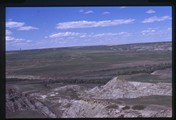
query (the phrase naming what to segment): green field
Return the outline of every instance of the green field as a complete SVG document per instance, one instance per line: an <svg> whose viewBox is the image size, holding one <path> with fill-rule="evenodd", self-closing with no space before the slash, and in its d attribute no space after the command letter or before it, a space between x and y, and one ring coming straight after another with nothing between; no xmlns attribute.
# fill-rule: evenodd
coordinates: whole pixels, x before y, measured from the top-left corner
<svg viewBox="0 0 176 120"><path fill-rule="evenodd" d="M15 78L30 79L36 79L38 78L42 80L50 79L54 81L61 81L61 82L65 81L69 82L71 81L84 82L88 80L93 82L101 80L105 82L118 75L126 75L140 73L150 73L156 70L160 69L171 68L172 64L171 59L172 61L172 52L168 50L156 51L158 50L151 50L158 47L164 48L171 47L171 42L163 42L159 43L149 43L124 45L102 46L73 47L63 48L58 48L42 49L34 50L14 51L10 51L6 52L6 74L7 78L11 77ZM32 75L32 78L28 77ZM144 48L141 50L139 49Z"/></svg>

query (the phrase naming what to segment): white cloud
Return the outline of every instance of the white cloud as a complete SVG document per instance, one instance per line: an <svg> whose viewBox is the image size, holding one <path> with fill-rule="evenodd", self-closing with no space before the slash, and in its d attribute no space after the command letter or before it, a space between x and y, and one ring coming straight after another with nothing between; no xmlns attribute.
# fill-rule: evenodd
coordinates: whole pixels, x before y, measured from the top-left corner
<svg viewBox="0 0 176 120"><path fill-rule="evenodd" d="M6 27L9 28L16 28L18 30L25 31L32 30L36 29L34 30L38 29L38 28L31 26L25 26L25 24L26 23L22 22L21 22L10 21L6 22Z"/></svg>
<svg viewBox="0 0 176 120"><path fill-rule="evenodd" d="M12 33L10 30L6 30L6 42L9 43L17 43L28 42L30 40L26 40L21 38L16 38L12 36L11 37Z"/></svg>
<svg viewBox="0 0 176 120"><path fill-rule="evenodd" d="M10 36L6 36L6 41L9 42L19 42L24 40L25 39L19 38L15 38Z"/></svg>
<svg viewBox="0 0 176 120"><path fill-rule="evenodd" d="M97 34L93 33L85 33L71 32L58 32L60 33L55 33L50 35L49 38L56 38L71 37L75 37L86 38L90 37L89 38L101 37L105 37L108 36L106 37L111 36L128 36L131 34L126 32L111 33L101 33ZM46 35L45 38L48 38Z"/></svg>
<svg viewBox="0 0 176 120"><path fill-rule="evenodd" d="M169 16L164 16L160 17L155 16L148 18L147 18L142 21L142 23L150 23L163 21L167 20L171 20L172 18Z"/></svg>
<svg viewBox="0 0 176 120"><path fill-rule="evenodd" d="M9 30L6 30L6 35L11 35L13 33Z"/></svg>
<svg viewBox="0 0 176 120"><path fill-rule="evenodd" d="M157 12L155 11L151 9L145 12L148 14L152 14Z"/></svg>
<svg viewBox="0 0 176 120"><path fill-rule="evenodd" d="M110 36L118 36L127 35L131 35L129 33L125 32L121 32L117 33L105 33L97 34L93 35L93 37L97 37Z"/></svg>
<svg viewBox="0 0 176 120"><path fill-rule="evenodd" d="M6 27L9 28L18 28L24 26L25 23L24 22L20 22L10 21L6 23Z"/></svg>
<svg viewBox="0 0 176 120"><path fill-rule="evenodd" d="M31 47L31 44L28 43L31 43L31 40L27 40L22 38L17 38L10 36L6 36L6 41L7 47L12 46L17 47L19 45L23 45L21 47L25 46L29 46L30 45Z"/></svg>
<svg viewBox="0 0 176 120"><path fill-rule="evenodd" d="M141 31L141 34L145 36L155 35L156 36L166 36L170 34L171 34L171 32L170 28L168 28L162 29L158 27L156 28L148 28L144 30Z"/></svg>
<svg viewBox="0 0 176 120"><path fill-rule="evenodd" d="M91 10L84 12L84 14L88 14L95 13Z"/></svg>
<svg viewBox="0 0 176 120"><path fill-rule="evenodd" d="M78 12L82 12L81 13L85 11L82 9Z"/></svg>
<svg viewBox="0 0 176 120"><path fill-rule="evenodd" d="M149 35L153 34L157 32L158 28L148 28L146 29L141 31L141 34L144 35Z"/></svg>
<svg viewBox="0 0 176 120"><path fill-rule="evenodd" d="M136 20L134 19L114 19L116 20L112 20L96 21L76 21L66 22L58 23L56 27L58 29L64 29L79 28L85 28L98 27L102 27L115 26L125 24L130 24L134 22Z"/></svg>
<svg viewBox="0 0 176 120"><path fill-rule="evenodd" d="M167 28L168 31L172 31L172 28L168 27L170 28Z"/></svg>
<svg viewBox="0 0 176 120"><path fill-rule="evenodd" d="M23 27L19 27L18 30L24 31L33 30L37 30L38 28L30 26L21 26Z"/></svg>
<svg viewBox="0 0 176 120"><path fill-rule="evenodd" d="M110 14L110 12L106 11L102 13L103 15Z"/></svg>
<svg viewBox="0 0 176 120"><path fill-rule="evenodd" d="M48 37L52 38L65 37L75 36L84 35L82 33L72 32L60 32L58 33L52 34Z"/></svg>
<svg viewBox="0 0 176 120"><path fill-rule="evenodd" d="M29 45L28 43L32 42L29 40L28 40L21 38L17 38L13 36L12 37L12 33L9 29L24 30L28 31L26 30L38 29L38 28L30 26L26 26L24 22L17 22L10 20L7 22L6 23L6 28L9 28L7 29L6 30L6 38L7 48L10 44L10 46L13 45L11 46L24 45Z"/></svg>
<svg viewBox="0 0 176 120"><path fill-rule="evenodd" d="M12 41L16 38L10 36L6 36L6 41Z"/></svg>
<svg viewBox="0 0 176 120"><path fill-rule="evenodd" d="M80 10L79 11L79 12L85 14L90 14L95 12L91 10L86 11L82 9Z"/></svg>

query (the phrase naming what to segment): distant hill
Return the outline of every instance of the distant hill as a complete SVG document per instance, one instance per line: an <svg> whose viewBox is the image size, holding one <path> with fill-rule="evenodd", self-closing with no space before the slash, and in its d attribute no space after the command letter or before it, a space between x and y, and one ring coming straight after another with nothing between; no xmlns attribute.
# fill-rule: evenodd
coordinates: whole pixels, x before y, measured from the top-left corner
<svg viewBox="0 0 176 120"><path fill-rule="evenodd" d="M116 45L115 43L115 45L109 44L105 45L101 45L85 46L78 46L66 47L50 48L34 49L24 50L20 50L6 51L7 53L11 52L26 51L41 51L56 50L71 49L90 49L88 48L97 49L102 49L112 47L125 47L123 48L127 47L140 46L142 45L147 46L163 45L165 46L166 44L166 46L169 45L169 46L173 43L170 41L171 42L167 41L165 42L155 42L139 43L123 44Z"/></svg>

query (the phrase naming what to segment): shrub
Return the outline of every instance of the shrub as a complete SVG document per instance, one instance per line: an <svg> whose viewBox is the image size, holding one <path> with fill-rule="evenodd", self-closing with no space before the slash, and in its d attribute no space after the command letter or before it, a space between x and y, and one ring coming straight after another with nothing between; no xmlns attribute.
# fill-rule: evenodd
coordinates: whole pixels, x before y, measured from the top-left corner
<svg viewBox="0 0 176 120"><path fill-rule="evenodd" d="M132 109L137 110L142 110L147 106L141 105L134 105L132 108Z"/></svg>
<svg viewBox="0 0 176 120"><path fill-rule="evenodd" d="M118 117L120 118L124 118L124 115L122 114Z"/></svg>
<svg viewBox="0 0 176 120"><path fill-rule="evenodd" d="M130 109L130 106L126 106L121 109L124 110Z"/></svg>
<svg viewBox="0 0 176 120"><path fill-rule="evenodd" d="M120 107L116 104L112 104L107 106L106 107L106 108L111 109L118 109Z"/></svg>

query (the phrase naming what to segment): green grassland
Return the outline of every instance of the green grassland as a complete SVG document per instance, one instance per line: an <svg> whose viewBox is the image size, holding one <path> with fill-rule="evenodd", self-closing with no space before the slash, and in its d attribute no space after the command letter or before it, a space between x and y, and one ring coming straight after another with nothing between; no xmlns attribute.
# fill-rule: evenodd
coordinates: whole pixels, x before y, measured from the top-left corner
<svg viewBox="0 0 176 120"><path fill-rule="evenodd" d="M146 43L138 44L122 45L104 46L106 45L98 46L76 47L60 48L40 49L32 50L16 51L12 51L6 52L6 72L7 78L10 76L14 76L17 78L20 76L26 76L26 80L30 76L38 77L42 79L51 79L54 81L65 81L80 82L84 82L88 80L92 82L98 80L106 82L115 76L120 75L126 75L138 73L150 73L156 70L160 69L171 68L172 64L172 52L168 50L157 51L152 49L162 46L162 48L171 47L171 42L162 42L160 43ZM142 48L144 50L138 50Z"/></svg>
<svg viewBox="0 0 176 120"><path fill-rule="evenodd" d="M29 111L22 111L12 112L8 113L8 111L6 115L7 117L8 118L47 118L45 116L40 113L36 111L32 111L28 110Z"/></svg>

